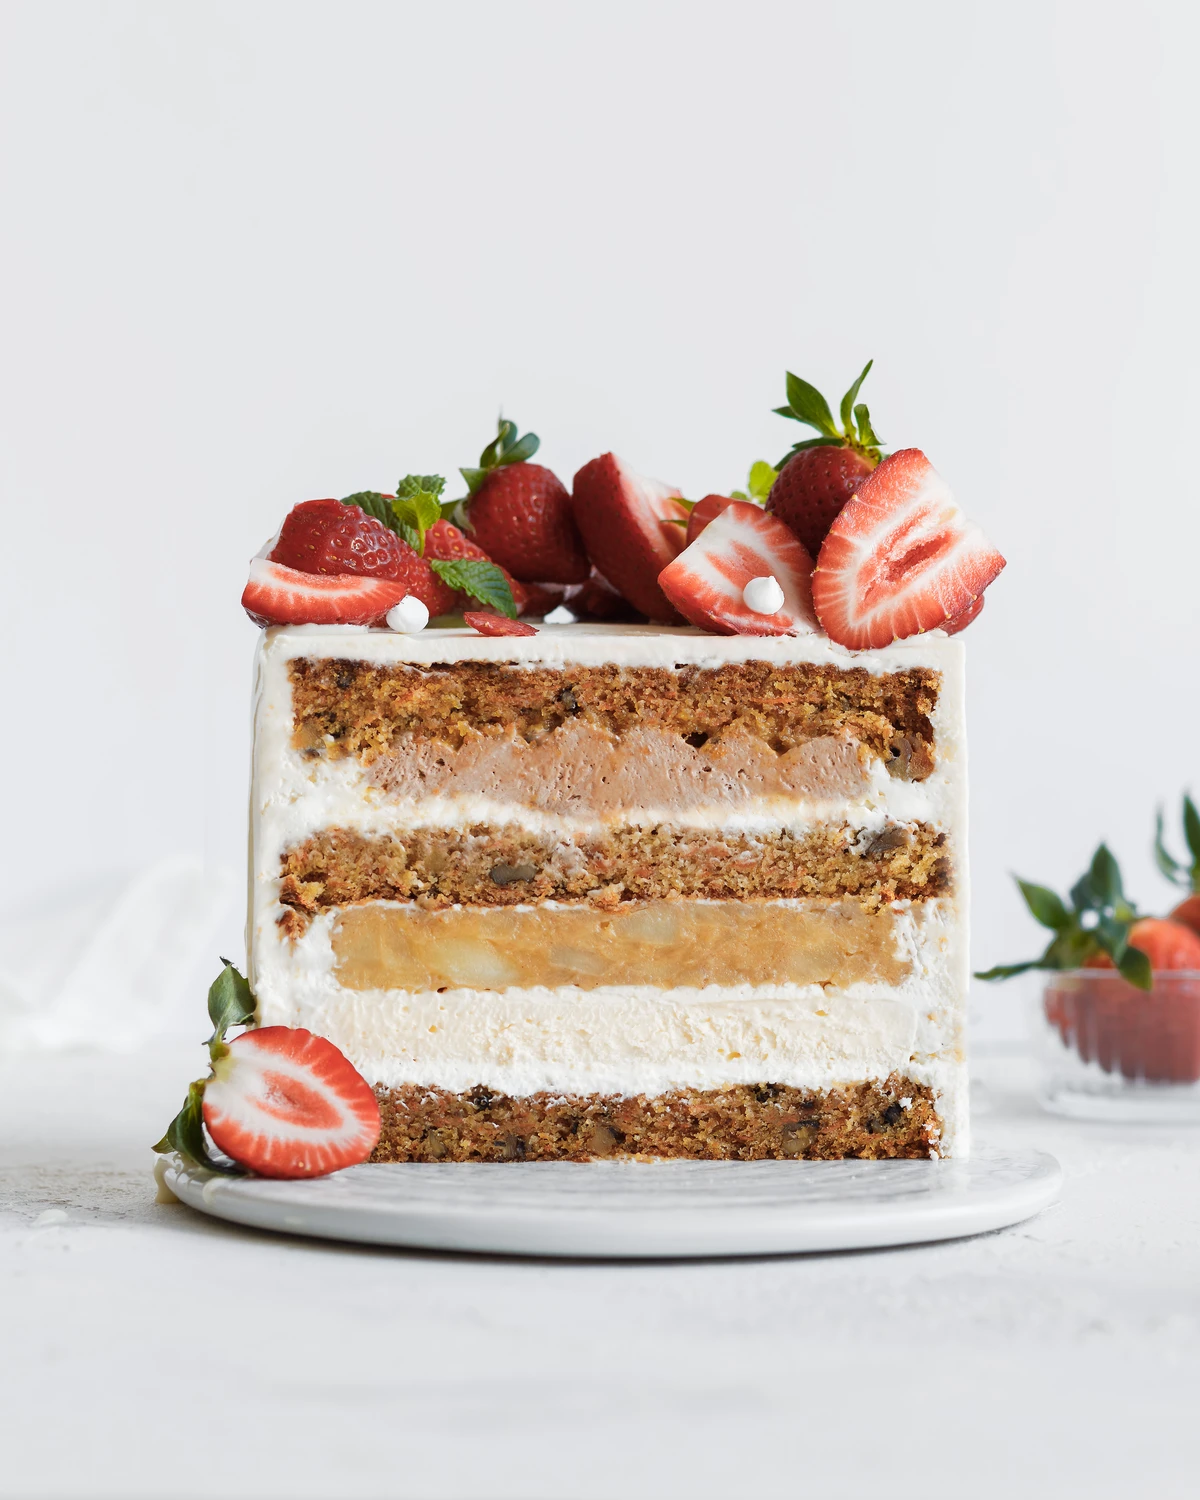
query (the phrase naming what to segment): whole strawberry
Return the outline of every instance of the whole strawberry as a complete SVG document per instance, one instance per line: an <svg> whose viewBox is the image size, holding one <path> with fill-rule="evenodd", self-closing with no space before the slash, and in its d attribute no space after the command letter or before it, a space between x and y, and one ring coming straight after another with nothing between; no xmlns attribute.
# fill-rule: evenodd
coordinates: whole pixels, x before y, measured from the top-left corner
<svg viewBox="0 0 1200 1500"><path fill-rule="evenodd" d="M815 428L820 436L797 443L778 467L780 471L766 502L766 509L786 523L814 558L818 557L822 542L840 511L881 459L879 441L872 429L867 406L854 401L873 362L869 361L840 403L841 428L836 425L828 403L816 388L788 372L787 377L788 404L775 412Z"/></svg>
<svg viewBox="0 0 1200 1500"><path fill-rule="evenodd" d="M518 615L524 613L528 602L528 594L521 584L497 559L468 537L455 525L444 518L438 521L425 532L425 557L441 561L452 561L462 559L475 559L498 564L509 586Z"/></svg>
<svg viewBox="0 0 1200 1500"><path fill-rule="evenodd" d="M319 499L296 504L285 519L269 560L304 573L326 575L353 575L399 582L435 616L449 613L457 607L457 593L436 576L425 559L397 533L356 504L332 499Z"/></svg>
<svg viewBox="0 0 1200 1500"><path fill-rule="evenodd" d="M501 418L497 437L482 451L478 467L461 469L470 494L461 511L467 529L479 547L512 576L526 582L579 583L588 577L590 564L572 512L570 495L556 476L547 468L528 462L541 443L533 432L519 438L516 424Z"/></svg>

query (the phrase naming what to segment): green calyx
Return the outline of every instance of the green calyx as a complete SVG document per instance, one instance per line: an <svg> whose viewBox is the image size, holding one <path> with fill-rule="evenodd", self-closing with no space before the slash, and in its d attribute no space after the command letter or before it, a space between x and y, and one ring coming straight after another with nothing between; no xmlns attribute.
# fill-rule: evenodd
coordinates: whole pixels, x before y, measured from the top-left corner
<svg viewBox="0 0 1200 1500"><path fill-rule="evenodd" d="M501 417L498 421L497 437L484 448L480 456L478 467L459 469L468 487L468 496L473 498L491 474L501 467L528 461L538 450L541 441L535 433L528 433L519 438L517 424Z"/></svg>
<svg viewBox="0 0 1200 1500"><path fill-rule="evenodd" d="M376 492L358 492L343 499L342 504L357 506L401 537L420 556L424 557L426 532L441 519L451 519L460 502L442 502L446 481L438 475L407 475L398 483L395 497ZM430 567L450 587L464 592L511 618L516 618L517 612L510 585L499 566L489 560L468 558L449 560L429 559Z"/></svg>
<svg viewBox="0 0 1200 1500"><path fill-rule="evenodd" d="M1087 871L1069 892L1070 907L1050 889L1016 878L1019 889L1034 919L1055 934L1039 958L1015 965L1000 965L974 975L984 981L1004 979L1031 970L1065 970L1079 968L1101 953L1109 956L1124 979L1138 988L1149 991L1153 982L1149 958L1140 950L1129 946L1129 934L1138 915L1133 904L1125 897L1118 862L1104 844L1100 844Z"/></svg>
<svg viewBox="0 0 1200 1500"><path fill-rule="evenodd" d="M204 1131L202 1109L205 1090L215 1067L231 1050L225 1039L228 1029L255 1025L255 1000L247 980L228 960L222 959L223 969L208 991L208 1013L214 1029L207 1041L210 1063L210 1075L190 1084L184 1105L168 1127L164 1136L152 1149L158 1153L175 1151L207 1170L226 1175L241 1175L242 1168L212 1158Z"/></svg>
<svg viewBox="0 0 1200 1500"><path fill-rule="evenodd" d="M766 500L778 476L778 469L763 460L753 462L749 472L746 491L735 490L731 492L732 498L762 505Z"/></svg>
<svg viewBox="0 0 1200 1500"><path fill-rule="evenodd" d="M786 376L787 405L774 409L777 414L798 421L815 429L819 435L795 444L775 468L780 469L796 453L813 447L826 446L847 447L861 455L874 467L881 459L881 441L873 430L867 405L856 402L860 389L873 364L871 359L840 401L839 411L841 426L836 425L829 403L814 386L789 372Z"/></svg>
<svg viewBox="0 0 1200 1500"><path fill-rule="evenodd" d="M1157 812L1154 851L1158 867L1165 877L1174 884L1184 887L1194 894L1200 894L1200 814L1189 795L1185 795L1183 799L1182 824L1185 844L1192 862L1178 861L1166 850L1164 843L1164 823L1162 809Z"/></svg>

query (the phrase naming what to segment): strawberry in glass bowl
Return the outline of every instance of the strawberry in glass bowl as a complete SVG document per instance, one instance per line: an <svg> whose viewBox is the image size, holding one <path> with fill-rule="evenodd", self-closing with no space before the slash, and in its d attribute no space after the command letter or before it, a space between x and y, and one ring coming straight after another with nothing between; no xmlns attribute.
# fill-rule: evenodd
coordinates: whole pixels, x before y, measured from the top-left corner
<svg viewBox="0 0 1200 1500"><path fill-rule="evenodd" d="M1140 916L1124 892L1119 866L1103 843L1065 901L1048 888L1017 881L1034 919L1054 934L1038 959L993 968L975 977L993 981L1032 971L1046 972L1041 990L1038 1028L1042 1043L1041 1101L1051 1111L1089 1118L1165 1120L1200 1119L1200 934L1178 919Z"/></svg>

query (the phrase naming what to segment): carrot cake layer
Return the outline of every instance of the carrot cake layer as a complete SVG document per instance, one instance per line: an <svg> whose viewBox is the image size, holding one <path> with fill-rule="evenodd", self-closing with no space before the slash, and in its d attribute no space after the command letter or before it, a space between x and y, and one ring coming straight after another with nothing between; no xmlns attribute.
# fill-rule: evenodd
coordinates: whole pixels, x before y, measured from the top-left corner
<svg viewBox="0 0 1200 1500"><path fill-rule="evenodd" d="M933 769L932 719L941 685L939 672L922 667L876 675L862 667L750 660L714 667L617 665L549 667L474 660L418 666L299 656L289 662L296 748L315 754L373 756L393 748L402 737L413 734L454 746L471 735L511 733L529 742L574 721L620 736L638 728L663 730L697 748L734 726L779 754L816 737L837 736L863 745L901 777L922 781Z"/></svg>
<svg viewBox="0 0 1200 1500"><path fill-rule="evenodd" d="M611 829L583 838L526 831L518 827L477 825L463 831L430 829L371 836L345 828L327 828L285 852L281 861L282 922L294 936L317 911L374 901L415 901L426 909L458 904L516 906L551 900L613 907L630 901L676 897L741 900L760 898L859 897L871 910L897 900L917 900L946 894L951 885L945 835L924 824L892 825L867 833L846 825L816 829L805 833L714 831L667 827Z"/></svg>
<svg viewBox="0 0 1200 1500"><path fill-rule="evenodd" d="M884 1080L849 1084L826 1090L804 1090L770 1083L709 1090L678 1090L652 1097L600 1095L565 1097L544 1093L514 1098L480 1086L461 1093L414 1085L378 1090L383 1130L372 1160L385 1162L582 1160L621 1157L675 1157L724 1160L925 1158L937 1153L943 1127L930 1088L894 1072Z"/></svg>

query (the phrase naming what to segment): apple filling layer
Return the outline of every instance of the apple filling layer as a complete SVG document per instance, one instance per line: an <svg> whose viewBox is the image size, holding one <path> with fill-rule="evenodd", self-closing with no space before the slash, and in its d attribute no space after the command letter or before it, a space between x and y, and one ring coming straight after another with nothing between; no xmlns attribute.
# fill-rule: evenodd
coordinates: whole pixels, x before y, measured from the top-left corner
<svg viewBox="0 0 1200 1500"><path fill-rule="evenodd" d="M572 985L585 989L616 985L664 987L753 984L817 984L844 987L864 981L896 986L908 976L911 966L897 939L901 914L887 907L872 911L857 902L712 902L700 900L647 900L610 911L549 903L529 908L459 907L437 911L375 902L340 912L331 930L336 979L350 990L394 989L424 991L465 987L484 991Z"/></svg>

